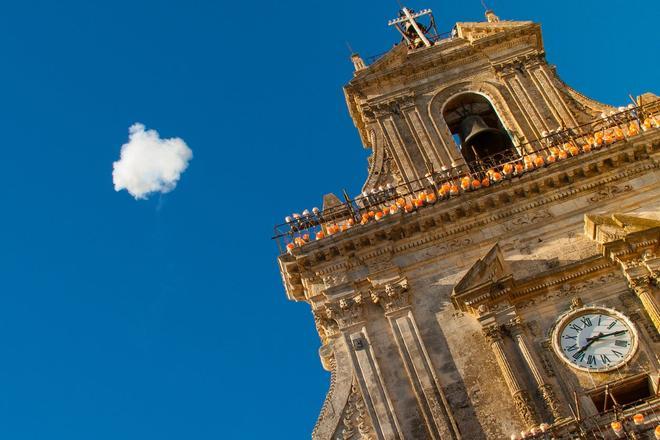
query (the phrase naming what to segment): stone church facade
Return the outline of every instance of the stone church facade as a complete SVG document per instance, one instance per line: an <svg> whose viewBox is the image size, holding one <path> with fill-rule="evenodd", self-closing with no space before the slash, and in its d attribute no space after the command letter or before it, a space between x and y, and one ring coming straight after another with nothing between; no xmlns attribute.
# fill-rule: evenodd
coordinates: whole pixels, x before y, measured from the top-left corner
<svg viewBox="0 0 660 440"><path fill-rule="evenodd" d="M634 99L629 106L616 108L594 101L567 86L546 61L540 25L524 21L502 21L489 10L483 23L457 23L451 36L437 35L418 13L403 9L400 15L402 42L369 66L356 54L354 78L344 87L347 104L362 141L372 152L363 193L353 200L326 194L323 209L294 215L276 230L283 247L278 261L288 299L309 303L321 341L320 361L331 374L329 390L311 437L315 439L374 439L657 438L660 412L659 384L660 322L660 100L650 92Z"/></svg>

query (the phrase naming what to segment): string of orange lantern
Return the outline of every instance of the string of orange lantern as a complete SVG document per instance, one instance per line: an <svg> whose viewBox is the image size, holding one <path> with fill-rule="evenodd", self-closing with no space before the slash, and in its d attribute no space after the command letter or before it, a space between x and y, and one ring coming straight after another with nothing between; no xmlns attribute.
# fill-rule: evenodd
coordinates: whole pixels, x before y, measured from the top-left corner
<svg viewBox="0 0 660 440"><path fill-rule="evenodd" d="M660 128L659 117L650 115L640 121L630 116L637 108L623 111L629 113L628 120L616 121L618 114L602 115L605 124L602 129L596 130L584 135L572 136L568 139L555 133L544 138L549 144L534 153L521 152L522 157L487 169L485 172L476 172L460 177L447 178L441 185L434 185L415 194L402 195L394 200L389 198L396 194L396 189L389 185L371 193L364 193L361 197L362 206L358 211L362 213L355 219L351 218L338 221L324 219L324 213L315 208L310 212L306 209L302 215L295 213L285 219L292 231L292 241L285 245L288 252L311 242L309 230L319 229L313 234L315 240L321 240L358 226L381 221L400 212L411 213L425 206L433 205L440 200L445 200L459 196L463 193L475 191L543 167L549 166L572 157L591 152L638 135L642 132ZM429 176L429 181L434 182Z"/></svg>

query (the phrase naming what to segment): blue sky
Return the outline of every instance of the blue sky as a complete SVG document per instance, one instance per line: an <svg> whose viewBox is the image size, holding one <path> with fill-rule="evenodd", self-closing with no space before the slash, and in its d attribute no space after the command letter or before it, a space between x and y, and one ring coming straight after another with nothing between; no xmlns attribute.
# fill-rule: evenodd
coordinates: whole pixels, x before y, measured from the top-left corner
<svg viewBox="0 0 660 440"><path fill-rule="evenodd" d="M169 1L5 1L0 16L0 126L2 137L0 291L0 437L14 440L41 439L308 439L329 383L317 357L318 340L307 305L287 302L276 266L277 247L270 240L272 225L291 212L316 206L326 191L357 193L366 175L366 154L347 114L341 87L353 74L345 41L366 57L387 50L398 38L385 22L397 14L396 1L271 2ZM490 0L501 19L530 19L542 22L548 58L566 82L587 95L614 105L628 104L627 94L658 90L657 5L647 1L564 1L542 2ZM193 151L194 156L175 191L142 202L112 188L112 166L135 121L159 131L162 137L181 137ZM450 30L455 21L482 20L481 2L412 1L410 8L433 7L441 30Z"/></svg>

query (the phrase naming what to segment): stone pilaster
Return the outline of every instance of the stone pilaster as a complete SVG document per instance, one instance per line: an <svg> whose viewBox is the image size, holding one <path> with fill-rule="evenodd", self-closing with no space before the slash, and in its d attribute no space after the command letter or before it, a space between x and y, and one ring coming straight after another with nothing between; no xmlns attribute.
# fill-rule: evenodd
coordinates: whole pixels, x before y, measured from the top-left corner
<svg viewBox="0 0 660 440"><path fill-rule="evenodd" d="M399 352L404 364L421 413L427 425L430 437L434 439L461 439L460 433L433 366L425 345L422 339L411 309L407 282L404 278L381 286L374 287L371 291L371 298L373 302L381 305L392 329Z"/></svg>
<svg viewBox="0 0 660 440"><path fill-rule="evenodd" d="M518 379L509 360L506 355L502 338L501 328L498 326L490 326L483 330L485 336L490 345L507 386L508 387L517 410L521 418L527 427L530 428L539 424L538 418L532 401L527 390L522 385Z"/></svg>
<svg viewBox="0 0 660 440"><path fill-rule="evenodd" d="M529 346L520 318L516 317L509 322L507 326L525 363L535 382L539 393L543 399L546 406L551 413L555 421L562 418L560 407L551 384L547 383Z"/></svg>
<svg viewBox="0 0 660 440"><path fill-rule="evenodd" d="M326 309L327 317L336 321L340 333L349 348L351 361L368 413L371 419L376 437L380 440L399 439L403 438L399 424L377 360L367 332L363 299L359 293L354 296L343 298L327 304Z"/></svg>

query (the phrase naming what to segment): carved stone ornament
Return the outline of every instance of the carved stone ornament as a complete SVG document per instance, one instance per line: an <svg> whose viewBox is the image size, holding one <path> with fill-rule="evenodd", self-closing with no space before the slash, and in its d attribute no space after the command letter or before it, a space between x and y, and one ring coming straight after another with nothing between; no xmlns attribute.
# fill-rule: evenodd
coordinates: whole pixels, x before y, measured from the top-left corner
<svg viewBox="0 0 660 440"><path fill-rule="evenodd" d="M554 419L558 420L562 418L562 416L559 404L551 385L549 384L545 384L540 387L540 392L543 399L547 407L550 411Z"/></svg>
<svg viewBox="0 0 660 440"><path fill-rule="evenodd" d="M408 307L410 304L410 295L408 291L408 283L406 279L402 279L395 282L388 283L383 286L375 287L371 289L371 300L375 303L381 305L386 313L393 312Z"/></svg>
<svg viewBox="0 0 660 440"><path fill-rule="evenodd" d="M363 303L360 295L357 295L351 298L343 298L336 302L330 303L326 305L326 315L327 317L336 321L340 330L363 322L365 318L364 319Z"/></svg>
<svg viewBox="0 0 660 440"><path fill-rule="evenodd" d="M373 429L371 425L371 421L367 412L363 397L355 381L352 385L350 394L342 415L341 421L336 430L333 439L348 440L370 440L374 439Z"/></svg>
<svg viewBox="0 0 660 440"><path fill-rule="evenodd" d="M513 396L513 401L516 408L519 414L527 427L531 427L537 425L537 417L533 405L532 401L529 395L526 391L522 390Z"/></svg>
<svg viewBox="0 0 660 440"><path fill-rule="evenodd" d="M491 326L483 329L483 334L489 344L494 344L502 341L502 332L500 326Z"/></svg>
<svg viewBox="0 0 660 440"><path fill-rule="evenodd" d="M582 300L581 297L577 296L573 296L575 297L571 298L571 309L575 309L583 307L583 305L584 305Z"/></svg>

